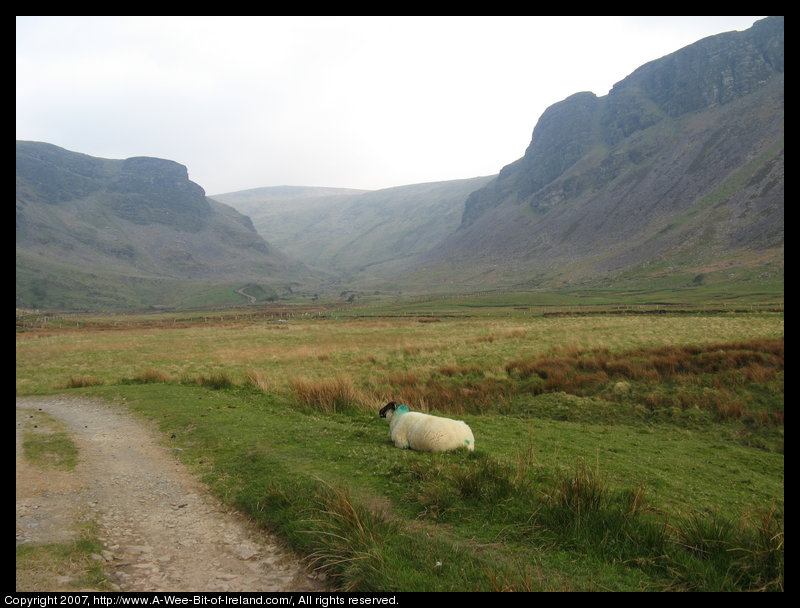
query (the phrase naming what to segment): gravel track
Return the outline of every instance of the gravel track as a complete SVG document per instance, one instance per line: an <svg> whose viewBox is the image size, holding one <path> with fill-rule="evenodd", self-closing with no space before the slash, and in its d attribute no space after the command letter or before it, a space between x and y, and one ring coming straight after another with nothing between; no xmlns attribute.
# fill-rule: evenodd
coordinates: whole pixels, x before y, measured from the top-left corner
<svg viewBox="0 0 800 608"><path fill-rule="evenodd" d="M16 520L17 545L29 542L67 542L76 534L74 523L88 518L97 524L99 537L107 549L98 558L103 559L112 584L121 591L324 591L324 584L305 569L303 563L241 514L221 504L177 459L173 451L157 443L155 430L126 411L123 406L78 396L17 397ZM72 472L34 467L21 457L21 437L29 410L42 410L64 423L80 451L79 464Z"/></svg>

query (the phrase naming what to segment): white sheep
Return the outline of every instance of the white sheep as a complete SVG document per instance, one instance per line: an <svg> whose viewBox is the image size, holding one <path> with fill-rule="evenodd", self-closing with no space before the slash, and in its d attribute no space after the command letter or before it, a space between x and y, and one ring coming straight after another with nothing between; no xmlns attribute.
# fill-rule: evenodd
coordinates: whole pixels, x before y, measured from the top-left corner
<svg viewBox="0 0 800 608"><path fill-rule="evenodd" d="M475 447L475 442L473 434L470 428L465 422L412 411L406 406L392 401L380 410L380 417L386 418L390 424L390 435L395 447L403 449L407 448L420 451L444 451L462 448L474 451Z"/></svg>

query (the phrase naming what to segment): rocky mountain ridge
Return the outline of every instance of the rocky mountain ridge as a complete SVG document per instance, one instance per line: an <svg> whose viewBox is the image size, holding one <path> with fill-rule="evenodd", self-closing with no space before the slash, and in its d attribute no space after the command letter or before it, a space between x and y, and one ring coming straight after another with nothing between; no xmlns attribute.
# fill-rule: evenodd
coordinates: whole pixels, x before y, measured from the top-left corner
<svg viewBox="0 0 800 608"><path fill-rule="evenodd" d="M700 266L770 250L782 259L783 235L783 17L763 19L748 30L715 35L643 66L618 83L604 98L588 92L577 93L545 110L534 129L531 142L523 157L503 168L495 180L468 197L459 229L426 256L415 273L455 276L464 282L538 285L659 266Z"/></svg>
<svg viewBox="0 0 800 608"><path fill-rule="evenodd" d="M286 283L309 272L258 235L250 219L228 206L206 197L202 187L189 180L187 168L174 161L147 157L109 160L72 152L47 143L18 141L16 145L16 200L17 306L34 306L38 304L65 305L86 299L77 293L82 289L109 303L127 300L120 282L170 285L170 281L210 282L255 281L266 285Z"/></svg>

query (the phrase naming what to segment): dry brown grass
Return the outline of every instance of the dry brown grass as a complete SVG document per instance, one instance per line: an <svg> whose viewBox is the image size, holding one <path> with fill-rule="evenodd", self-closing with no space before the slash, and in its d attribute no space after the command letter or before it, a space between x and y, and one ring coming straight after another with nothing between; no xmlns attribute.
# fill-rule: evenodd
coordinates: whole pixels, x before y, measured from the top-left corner
<svg viewBox="0 0 800 608"><path fill-rule="evenodd" d="M784 369L784 337L740 342L635 349L616 353L603 349L558 348L553 354L512 361L505 366L506 373L519 380L531 382L528 387L532 392L563 392L580 395L592 394L607 386L633 382L652 387L644 395L643 402L649 409L696 407L713 412L719 420L745 420L759 424L767 422L782 424L783 412L762 412L749 410L741 397L733 389L766 384L777 380ZM625 398L631 392L613 389L612 398ZM664 389L675 385L677 389Z"/></svg>
<svg viewBox="0 0 800 608"><path fill-rule="evenodd" d="M577 350L573 353L559 356L545 355L536 358L512 361L505 366L506 371L522 378L537 375L545 379L560 374L570 374L602 371L610 378L634 380L662 380L707 373L712 374L734 370L743 370L751 376L767 377L784 366L784 338L780 337L747 342L693 346L667 347L631 350L618 353L609 353L606 349L591 350Z"/></svg>
<svg viewBox="0 0 800 608"><path fill-rule="evenodd" d="M305 378L294 378L290 381L290 385L296 395L303 404L326 413L336 413L351 409L357 409L361 410L374 408L374 401L362 391L356 388L350 376L341 375L332 378L313 380Z"/></svg>
<svg viewBox="0 0 800 608"><path fill-rule="evenodd" d="M81 388L102 385L103 381L94 376L86 375L82 375L80 376L70 376L63 388Z"/></svg>
<svg viewBox="0 0 800 608"><path fill-rule="evenodd" d="M512 384L506 380L493 378L465 379L452 380L431 377L417 382L395 385L391 392L397 400L412 405L414 409L425 411L434 410L445 413L456 414L494 410L504 400L514 392Z"/></svg>
<svg viewBox="0 0 800 608"><path fill-rule="evenodd" d="M250 386L265 392L270 392L276 390L276 386L272 377L260 371L250 369L245 372L245 385Z"/></svg>
<svg viewBox="0 0 800 608"><path fill-rule="evenodd" d="M174 379L169 373L153 368L148 368L137 374L133 378L133 382L144 383L165 383L170 382Z"/></svg>

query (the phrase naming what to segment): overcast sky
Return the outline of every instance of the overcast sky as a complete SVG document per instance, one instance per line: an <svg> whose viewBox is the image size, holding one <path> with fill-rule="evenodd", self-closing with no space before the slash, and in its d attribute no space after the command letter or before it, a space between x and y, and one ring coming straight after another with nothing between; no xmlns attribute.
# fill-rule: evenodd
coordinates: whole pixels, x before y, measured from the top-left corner
<svg viewBox="0 0 800 608"><path fill-rule="evenodd" d="M190 178L211 194L275 185L333 186L372 189L493 174L523 155L537 120L547 107L578 91L592 91L600 96L639 66L712 34L749 28L757 17L76 17L16 17L16 139L48 142L78 152L105 158L149 156L171 159L187 166Z"/></svg>

